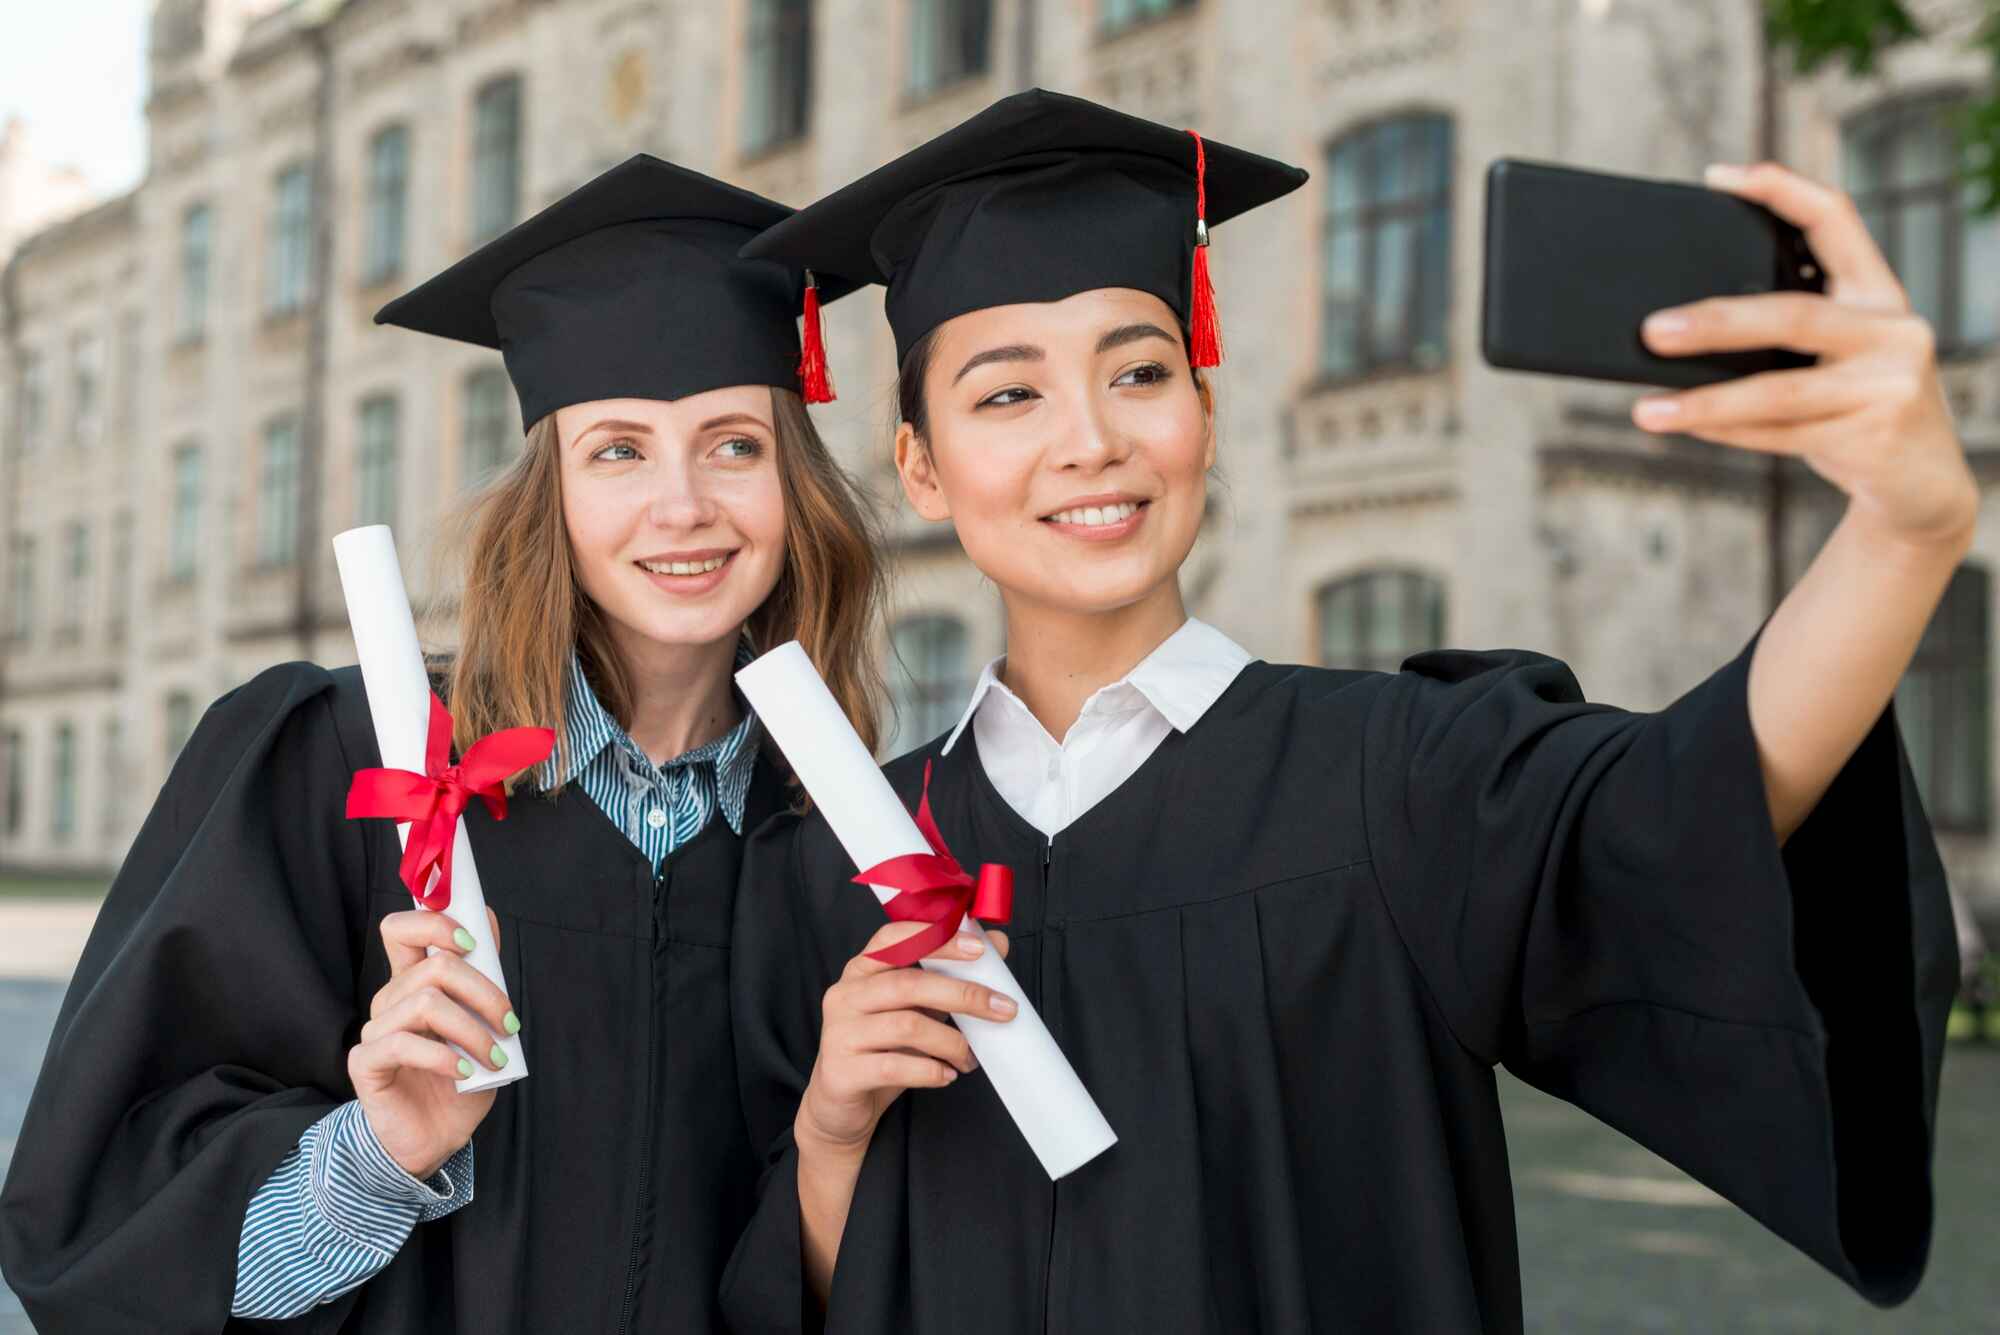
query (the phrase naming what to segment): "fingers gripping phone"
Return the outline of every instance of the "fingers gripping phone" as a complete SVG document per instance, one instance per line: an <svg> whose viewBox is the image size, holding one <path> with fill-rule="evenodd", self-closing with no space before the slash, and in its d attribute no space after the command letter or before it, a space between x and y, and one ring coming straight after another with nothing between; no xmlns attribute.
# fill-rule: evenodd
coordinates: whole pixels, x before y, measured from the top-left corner
<svg viewBox="0 0 2000 1335"><path fill-rule="evenodd" d="M1698 185L1606 174L1504 158L1489 166L1486 180L1482 349L1488 363L1506 369L1683 388L1770 370L1811 365L1816 358L1782 349L1675 357L1655 356L1641 342L1640 324L1654 310L1707 298L1784 291L1824 291L1824 273L1799 230L1758 204Z"/></svg>

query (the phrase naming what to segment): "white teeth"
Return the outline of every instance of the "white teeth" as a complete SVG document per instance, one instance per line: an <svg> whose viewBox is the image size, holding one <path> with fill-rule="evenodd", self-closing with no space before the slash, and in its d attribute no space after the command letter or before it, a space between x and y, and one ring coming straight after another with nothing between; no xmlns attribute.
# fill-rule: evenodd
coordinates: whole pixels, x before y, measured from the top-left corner
<svg viewBox="0 0 2000 1335"><path fill-rule="evenodd" d="M637 563L644 569L654 574L693 575L706 573L722 567L727 557L715 557L697 562L673 562L669 563L641 561Z"/></svg>
<svg viewBox="0 0 2000 1335"><path fill-rule="evenodd" d="M1129 518L1137 512L1137 503L1120 503L1115 505L1100 507L1083 507L1059 512L1049 517L1051 522L1089 526L1098 526L1117 523Z"/></svg>

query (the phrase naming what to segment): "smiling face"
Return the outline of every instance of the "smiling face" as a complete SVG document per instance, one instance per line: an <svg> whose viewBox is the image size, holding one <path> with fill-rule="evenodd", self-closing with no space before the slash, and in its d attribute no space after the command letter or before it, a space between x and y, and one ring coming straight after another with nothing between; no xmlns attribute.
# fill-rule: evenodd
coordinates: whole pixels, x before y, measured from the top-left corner
<svg viewBox="0 0 2000 1335"><path fill-rule="evenodd" d="M989 308L953 318L934 331L923 386L923 438L907 422L898 433L897 462L911 503L928 519L951 519L969 559L1012 600L1070 613L1101 613L1126 608L1171 588L1199 530L1214 451L1211 413L1192 374L1174 314L1160 298L1131 289L1098 289L1053 302Z"/></svg>
<svg viewBox="0 0 2000 1335"><path fill-rule="evenodd" d="M643 661L653 650L715 644L733 637L776 586L785 564L786 521L770 389L739 385L674 400L614 399L567 406L556 412L563 510L577 578L605 617L627 660Z"/></svg>

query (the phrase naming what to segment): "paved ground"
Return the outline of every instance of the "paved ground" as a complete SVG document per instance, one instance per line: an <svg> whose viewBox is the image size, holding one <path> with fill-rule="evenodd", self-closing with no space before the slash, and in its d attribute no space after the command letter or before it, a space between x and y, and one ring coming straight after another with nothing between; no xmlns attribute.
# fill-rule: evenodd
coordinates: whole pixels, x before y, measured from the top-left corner
<svg viewBox="0 0 2000 1335"><path fill-rule="evenodd" d="M1813 1335L1956 1335L2000 1329L2000 1050L1959 1045L1946 1062L1937 1175L1938 1216L1931 1271L1918 1295L1895 1312L1878 1312L1749 1220L1614 1131L1510 1079L1502 1080L1516 1187L1528 1327L1539 1332L1809 1332ZM0 1172L4 1170L62 995L60 980L0 978ZM17 1303L0 1287L0 1335L32 1335ZM6 942L13 926L6 905L0 905L0 942Z"/></svg>

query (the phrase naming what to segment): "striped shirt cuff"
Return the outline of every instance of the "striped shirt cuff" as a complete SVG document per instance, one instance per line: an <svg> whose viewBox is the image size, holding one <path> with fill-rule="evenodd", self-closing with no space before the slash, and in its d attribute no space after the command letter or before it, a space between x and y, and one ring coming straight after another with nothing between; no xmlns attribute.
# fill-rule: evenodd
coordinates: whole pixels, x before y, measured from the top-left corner
<svg viewBox="0 0 2000 1335"><path fill-rule="evenodd" d="M472 1200L473 1191L472 1148L464 1146L427 1182L405 1173L380 1145L358 1103L351 1100L310 1127L251 1201L241 1234L232 1315L239 1318L278 1319L299 1315L364 1283L392 1260L416 1223L442 1217Z"/></svg>
<svg viewBox="0 0 2000 1335"><path fill-rule="evenodd" d="M471 1201L473 1193L472 1148L469 1143L453 1154L433 1177L421 1181L404 1170L381 1145L357 1100L348 1102L328 1116L332 1132L323 1140L324 1155L314 1155L313 1188L316 1204L327 1220L362 1242L388 1237L385 1224L399 1222L390 1250L400 1246L412 1223L439 1219ZM415 1216L401 1223L413 1206Z"/></svg>

